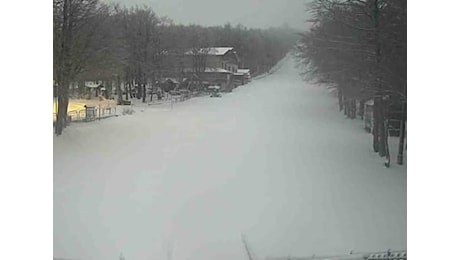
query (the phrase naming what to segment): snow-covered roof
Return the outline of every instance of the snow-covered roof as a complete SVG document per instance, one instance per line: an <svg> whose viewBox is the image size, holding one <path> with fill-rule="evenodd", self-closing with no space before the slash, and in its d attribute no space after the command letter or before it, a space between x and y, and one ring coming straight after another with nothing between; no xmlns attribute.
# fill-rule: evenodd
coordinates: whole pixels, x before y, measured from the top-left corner
<svg viewBox="0 0 460 260"><path fill-rule="evenodd" d="M97 88L101 85L99 83L91 82L85 82L85 86L89 88Z"/></svg>
<svg viewBox="0 0 460 260"><path fill-rule="evenodd" d="M219 68L207 68L206 67L205 72L214 72L229 73L233 73L230 71L225 69Z"/></svg>
<svg viewBox="0 0 460 260"><path fill-rule="evenodd" d="M233 50L235 48L231 47L210 47L208 48L202 48L198 50L198 53L206 54L210 55L214 55L219 56L224 55L229 51ZM194 53L194 51L192 50L190 50L185 53L186 55L190 55Z"/></svg>
<svg viewBox="0 0 460 260"><path fill-rule="evenodd" d="M213 55L217 55L217 56L226 54L229 51L233 50L233 47L215 47L211 48L209 53Z"/></svg>
<svg viewBox="0 0 460 260"><path fill-rule="evenodd" d="M161 79L161 83L162 81L163 83L167 81L170 81L176 84L180 83L176 80L176 79L168 77Z"/></svg>
<svg viewBox="0 0 460 260"><path fill-rule="evenodd" d="M227 73L234 73L230 71L225 69L219 68L211 68L207 67L204 72L210 72ZM185 68L184 70L185 72L189 72L194 71L190 68Z"/></svg>
<svg viewBox="0 0 460 260"><path fill-rule="evenodd" d="M246 74L250 72L250 69L238 69L237 72L240 73Z"/></svg>

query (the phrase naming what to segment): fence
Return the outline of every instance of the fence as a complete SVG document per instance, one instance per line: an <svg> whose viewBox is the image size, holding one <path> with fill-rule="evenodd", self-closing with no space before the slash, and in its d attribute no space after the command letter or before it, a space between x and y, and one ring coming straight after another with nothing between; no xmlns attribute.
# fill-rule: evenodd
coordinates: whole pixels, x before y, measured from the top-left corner
<svg viewBox="0 0 460 260"><path fill-rule="evenodd" d="M114 116L116 116L116 106L104 106L98 105L100 106L88 106L84 109L80 110L76 110L68 111L67 115L69 120L67 121L72 122L85 122L92 121L98 119L98 120ZM56 113L53 113L53 121L56 121L57 116Z"/></svg>
<svg viewBox="0 0 460 260"><path fill-rule="evenodd" d="M388 252L373 253L366 255L365 259L370 260L407 260L407 252L405 251L396 251L392 252L390 251L386 251Z"/></svg>
<svg viewBox="0 0 460 260"><path fill-rule="evenodd" d="M319 260L317 259L326 260L407 260L407 252L402 250L394 251L389 250L382 252L353 252L353 251L346 255L331 255L327 256L323 255L314 255L310 257L267 257L267 260Z"/></svg>

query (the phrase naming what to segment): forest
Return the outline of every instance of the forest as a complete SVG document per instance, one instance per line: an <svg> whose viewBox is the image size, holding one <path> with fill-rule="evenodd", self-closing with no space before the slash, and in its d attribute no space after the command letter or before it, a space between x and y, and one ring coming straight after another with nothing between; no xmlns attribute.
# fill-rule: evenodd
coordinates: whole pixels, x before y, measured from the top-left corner
<svg viewBox="0 0 460 260"><path fill-rule="evenodd" d="M407 107L407 1L393 0L315 0L307 7L313 25L311 29L303 33L300 41L296 47L296 55L301 66L302 72L305 79L324 84L333 89L338 99L339 109L349 118L363 117L367 107L371 109L372 123L371 129L373 136L373 150L383 157L387 158L386 166L389 166L388 136L396 131L400 137L398 157L398 164L403 164L403 152L405 140Z"/></svg>
<svg viewBox="0 0 460 260"><path fill-rule="evenodd" d="M109 89L116 89L118 94L122 92L121 85L132 84L145 86L161 78L163 74L174 70L174 64L169 57L173 55L179 56L190 49L212 47L234 47L241 61L240 68L249 68L253 76L266 72L290 51L299 37L299 33L290 28L273 28L263 29L247 28L241 25L226 24L221 26L181 25L166 17L158 15L151 7L145 6L126 7L115 4L107 4L97 0L53 0L53 64L54 96L58 99L57 117L54 134L60 135L65 127L69 97L75 94L70 86L76 82L93 81L105 81ZM118 103L122 101L123 95L117 95Z"/></svg>

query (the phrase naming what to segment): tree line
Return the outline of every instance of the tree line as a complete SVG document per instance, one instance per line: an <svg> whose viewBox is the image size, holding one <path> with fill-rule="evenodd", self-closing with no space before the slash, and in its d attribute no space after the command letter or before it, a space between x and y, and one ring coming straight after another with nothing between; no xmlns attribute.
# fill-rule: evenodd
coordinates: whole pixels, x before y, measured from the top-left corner
<svg viewBox="0 0 460 260"><path fill-rule="evenodd" d="M403 164L403 156L406 121L407 87L407 0L315 0L307 7L311 17L312 29L301 34L301 39L297 46L297 56L302 66L302 71L307 80L315 79L320 82L326 83L334 88L338 98L339 110L344 112L347 117L353 119L358 115L363 118L365 103L372 104L373 126L372 130L373 138L373 150L386 159L385 165L389 167L388 131L393 127L399 128L400 139L398 155L398 164Z"/></svg>
<svg viewBox="0 0 460 260"><path fill-rule="evenodd" d="M234 47L241 60L240 67L249 68L253 75L264 73L286 55L298 38L294 30L285 28L253 29L241 25L233 26L229 24L207 27L196 25L185 25L175 24L171 19L157 15L152 8L145 6L126 7L115 4L107 4L97 0L53 0L53 77L55 84L55 95L58 100L57 120L55 124L55 134L60 135L66 126L70 87L72 83L79 82L78 86L83 86L85 81L104 81L108 90L116 89L118 103L122 103L123 97L121 87L122 82L129 88L136 86L141 87L141 95L145 103L146 86L150 82L154 82L168 72L179 71L177 64L171 57L180 58L187 50L206 47ZM129 99L127 91L124 99ZM84 89L79 87L79 92Z"/></svg>

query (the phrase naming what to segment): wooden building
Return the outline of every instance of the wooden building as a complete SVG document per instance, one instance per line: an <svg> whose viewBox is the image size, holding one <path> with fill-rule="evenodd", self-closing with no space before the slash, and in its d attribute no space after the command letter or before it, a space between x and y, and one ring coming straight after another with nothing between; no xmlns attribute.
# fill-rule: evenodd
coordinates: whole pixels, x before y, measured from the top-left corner
<svg viewBox="0 0 460 260"><path fill-rule="evenodd" d="M197 48L186 51L183 55L171 57L170 58L175 61L174 69L168 76L177 78L183 83L186 78L185 82L188 82L186 88L200 88L204 89L208 86L213 85L217 85L221 87L222 91L230 91L237 86L248 81L242 79L248 75L249 75L249 71L244 71L246 73L238 72L239 69L240 59L233 47L209 47L207 48Z"/></svg>

